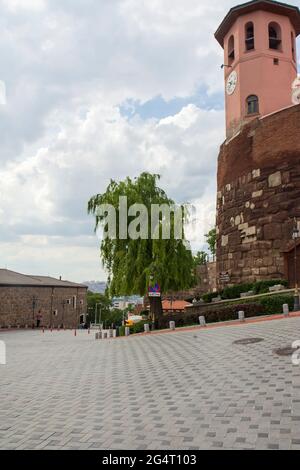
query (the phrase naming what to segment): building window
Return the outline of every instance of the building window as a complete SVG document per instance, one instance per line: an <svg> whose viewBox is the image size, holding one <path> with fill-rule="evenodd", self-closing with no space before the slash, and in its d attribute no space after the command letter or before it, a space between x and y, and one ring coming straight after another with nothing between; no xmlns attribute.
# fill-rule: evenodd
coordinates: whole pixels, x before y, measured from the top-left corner
<svg viewBox="0 0 300 470"><path fill-rule="evenodd" d="M280 26L276 23L270 23L269 26L269 47L270 49L279 50L281 49L282 40L281 37L281 30Z"/></svg>
<svg viewBox="0 0 300 470"><path fill-rule="evenodd" d="M77 305L77 299L75 295L74 295L72 299L73 309L76 309Z"/></svg>
<svg viewBox="0 0 300 470"><path fill-rule="evenodd" d="M252 95L247 98L247 115L256 114L260 113L259 112L259 100L257 96L256 95Z"/></svg>
<svg viewBox="0 0 300 470"><path fill-rule="evenodd" d="M235 45L234 36L232 35L229 40L228 43L228 60L230 66L234 61L235 59Z"/></svg>
<svg viewBox="0 0 300 470"><path fill-rule="evenodd" d="M254 50L255 46L254 31L254 24L251 22L250 22L246 24L245 29L245 41L246 49L247 51Z"/></svg>
<svg viewBox="0 0 300 470"><path fill-rule="evenodd" d="M295 44L295 36L293 32L291 32L291 43L292 57L294 61L296 61Z"/></svg>

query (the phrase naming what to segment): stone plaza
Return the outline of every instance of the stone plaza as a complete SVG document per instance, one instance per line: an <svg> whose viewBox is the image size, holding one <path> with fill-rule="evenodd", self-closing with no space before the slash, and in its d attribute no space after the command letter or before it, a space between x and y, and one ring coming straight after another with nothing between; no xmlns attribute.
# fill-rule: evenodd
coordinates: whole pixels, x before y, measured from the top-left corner
<svg viewBox="0 0 300 470"><path fill-rule="evenodd" d="M75 336L73 331L9 331L0 333L0 340L5 342L7 351L7 365L0 365L0 449L152 449L188 450L201 449L300 449L300 367L292 364L291 356L279 356L273 351L289 346L300 337L300 317L258 323L188 330L165 334L154 334L109 340L95 341L94 335L82 330ZM252 344L234 344L243 338L261 338L260 342Z"/></svg>

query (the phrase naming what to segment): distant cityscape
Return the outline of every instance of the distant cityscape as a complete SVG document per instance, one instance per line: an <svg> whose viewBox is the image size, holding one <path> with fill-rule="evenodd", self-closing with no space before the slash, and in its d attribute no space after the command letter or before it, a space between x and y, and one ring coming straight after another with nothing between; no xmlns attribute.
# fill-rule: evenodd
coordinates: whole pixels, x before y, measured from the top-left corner
<svg viewBox="0 0 300 470"><path fill-rule="evenodd" d="M136 295L130 296L112 297L112 308L120 310L124 310L132 306L136 307L138 305L143 305L144 301L143 297ZM83 284L87 286L89 291L100 294L104 294L106 289L106 282L102 281L96 281L84 281Z"/></svg>
<svg viewBox="0 0 300 470"><path fill-rule="evenodd" d="M112 307L119 310L123 310L133 306L135 307L138 305L143 305L144 303L144 298L139 296L134 295L132 296L114 297L112 300Z"/></svg>

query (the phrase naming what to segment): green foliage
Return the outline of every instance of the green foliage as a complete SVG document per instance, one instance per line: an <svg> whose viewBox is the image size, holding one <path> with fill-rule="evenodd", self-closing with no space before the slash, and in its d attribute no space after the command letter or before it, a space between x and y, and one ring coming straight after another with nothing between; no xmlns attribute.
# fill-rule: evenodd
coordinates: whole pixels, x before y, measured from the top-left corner
<svg viewBox="0 0 300 470"><path fill-rule="evenodd" d="M234 286L225 288L222 292L221 295L222 299L226 300L227 299L234 299L239 298L241 293L245 293L255 289L253 287L253 283L246 283L244 284L238 284Z"/></svg>
<svg viewBox="0 0 300 470"><path fill-rule="evenodd" d="M119 336L125 336L125 326L120 326L119 329Z"/></svg>
<svg viewBox="0 0 300 470"><path fill-rule="evenodd" d="M243 303L247 305L256 304L262 306L264 315L283 313L282 312L283 308L283 304L288 304L292 311L294 304L294 298L293 294L278 294L274 294L262 296L255 299L243 299ZM232 302L227 301L224 305L223 303L222 306L234 306L238 305L238 301ZM215 307L211 306L208 311L213 310L219 308L217 303Z"/></svg>
<svg viewBox="0 0 300 470"><path fill-rule="evenodd" d="M216 254L216 241L217 237L216 228L213 228L206 234L205 235L207 242L209 246L209 249L212 255L215 256Z"/></svg>
<svg viewBox="0 0 300 470"><path fill-rule="evenodd" d="M111 296L117 295L146 294L151 274L155 277L154 281L160 284L162 291L173 291L186 289L192 286L194 279L192 271L193 265L193 259L191 251L187 249L183 241L174 239L174 218L171 216L171 235L170 240L162 240L162 221L160 221L160 235L158 240L152 240L150 235L151 225L151 204L161 204L173 205L173 202L157 184L160 179L159 175L144 173L133 180L128 177L123 181L117 182L112 180L104 193L96 195L89 200L88 207L88 213L95 215L95 229L102 225L107 230L105 215L99 215L98 208L104 204L110 204L115 208L117 217L116 239L104 238L100 248L102 261L109 274L109 291ZM148 210L148 239L144 240L120 239L119 234L119 199L122 195L127 197L128 208L134 204L144 204ZM134 221L136 217L128 217L128 226Z"/></svg>
<svg viewBox="0 0 300 470"><path fill-rule="evenodd" d="M201 265L205 265L207 263L208 259L208 255L206 252L202 251L198 251L196 255L194 257L194 266L195 268Z"/></svg>
<svg viewBox="0 0 300 470"><path fill-rule="evenodd" d="M101 307L101 322L109 326L113 324L118 325L122 323L123 317L123 312L117 309L111 309L111 300L104 294L93 293L88 291L87 297L88 311L90 320L93 324L95 322L95 318L96 306L98 303L97 312L97 323L100 319L100 305Z"/></svg>
<svg viewBox="0 0 300 470"><path fill-rule="evenodd" d="M137 323L136 323L128 328L130 328L130 334L136 334L144 332L144 325L148 323L149 325L149 321L141 321ZM121 326L119 330L119 335L121 336L125 336L125 326Z"/></svg>
<svg viewBox="0 0 300 470"><path fill-rule="evenodd" d="M138 323L133 324L135 325L130 326L130 332L131 334L135 334L144 332L144 325L150 322L148 321L141 321Z"/></svg>
<svg viewBox="0 0 300 470"><path fill-rule="evenodd" d="M199 324L199 316L204 315L207 323L211 323L234 320L237 320L239 311L245 311L245 318L267 315L277 314L282 313L283 304L288 304L291 310L293 309L294 301L294 296L289 294L283 295L278 295L264 296L255 300L255 302L249 300L242 303L237 303L237 302L225 305L213 305L209 307L191 307L184 312L180 313L171 313L158 318L156 322L156 327L159 329L169 328L169 321L175 321L176 327L190 326ZM132 334L139 333L144 331L144 324L150 322L143 321L130 327L130 333ZM125 327L122 327L120 331L121 336L125 336Z"/></svg>
<svg viewBox="0 0 300 470"><path fill-rule="evenodd" d="M279 285L280 284L287 288L289 284L287 280L280 280L276 279L278 280L268 280L256 282L253 286L252 290L254 290L255 294L262 294L267 293L269 292L269 288L275 285Z"/></svg>
<svg viewBox="0 0 300 470"><path fill-rule="evenodd" d="M113 324L117 325L121 325L123 320L123 313L121 310L117 309L112 309L108 314L104 315L104 316L102 321L108 326L112 325Z"/></svg>
<svg viewBox="0 0 300 470"><path fill-rule="evenodd" d="M276 314L282 313L284 304L288 304L291 311L293 310L294 304L294 299L293 295L274 295L270 296L262 297L259 301L259 303L263 306L265 314Z"/></svg>
<svg viewBox="0 0 300 470"><path fill-rule="evenodd" d="M255 283L249 283L239 284L229 287L227 287L222 291L218 293L207 293L202 296L204 302L209 303L211 302L213 298L220 296L224 300L236 299L239 298L241 293L245 293L250 291L254 291L254 295L268 293L270 287L280 284L288 288L288 281L282 280L276 279L278 280L273 280L259 281Z"/></svg>
<svg viewBox="0 0 300 470"><path fill-rule="evenodd" d="M199 324L199 316L204 315L207 323L211 323L223 321L234 320L238 318L238 311L245 311L245 318L267 315L279 314L282 313L284 304L288 304L291 311L293 310L294 302L294 298L292 294L274 294L276 295L264 296L253 301L243 301L243 303L233 303L225 305L218 305L207 307L192 307L183 313L168 314L158 319L157 326L159 328L169 328L169 321L175 321L177 327L194 325Z"/></svg>
<svg viewBox="0 0 300 470"><path fill-rule="evenodd" d="M213 299L221 295L220 293L216 292L212 293L212 292L208 293L204 294L203 293L202 298L205 303L211 303Z"/></svg>
<svg viewBox="0 0 300 470"><path fill-rule="evenodd" d="M158 329L169 328L169 321L175 321L176 327L199 325L199 316L204 315L207 323L213 323L223 321L236 320L238 317L238 312L242 310L245 312L245 317L249 318L250 317L264 315L264 311L263 306L257 303L250 304L239 304L228 306L221 306L209 309L211 310L204 309L191 308L191 313L187 312L170 314L164 316L158 319L157 324Z"/></svg>
<svg viewBox="0 0 300 470"><path fill-rule="evenodd" d="M101 305L101 317L102 319L109 315L110 312L111 302L109 298L106 295L98 293L95 293L88 291L87 296L87 301L88 311L89 317L91 322L95 322L95 317L96 307L97 303ZM97 320L98 321L99 320L99 316L100 306L98 305Z"/></svg>

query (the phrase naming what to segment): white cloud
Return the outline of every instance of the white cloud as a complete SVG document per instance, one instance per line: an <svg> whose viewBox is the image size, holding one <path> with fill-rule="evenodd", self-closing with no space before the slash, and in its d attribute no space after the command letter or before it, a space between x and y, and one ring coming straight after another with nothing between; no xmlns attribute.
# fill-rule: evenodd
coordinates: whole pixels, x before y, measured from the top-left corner
<svg viewBox="0 0 300 470"><path fill-rule="evenodd" d="M13 12L17 12L20 10L24 10L39 11L45 8L46 4L45 0L1 0L0 5Z"/></svg>
<svg viewBox="0 0 300 470"><path fill-rule="evenodd" d="M104 278L99 258L98 241L93 235L93 220L86 215L86 205L90 196L105 189L110 179L136 175L145 170L162 173L161 184L173 198L180 202L197 200L203 207L199 232L200 245L204 233L214 218L217 152L224 135L224 117L221 109L220 96L223 91L222 52L213 35L221 19L236 2L211 0L68 0L36 1L32 0L0 0L1 56L1 79L6 85L6 106L0 106L0 225L0 264L25 272L60 274L75 280ZM136 116L129 120L120 113L119 106L127 100L146 102L158 96L168 100L178 97L190 97L202 89L203 98L210 98L211 106L201 109L192 102L164 119L142 119Z"/></svg>
<svg viewBox="0 0 300 470"><path fill-rule="evenodd" d="M5 105L6 103L6 87L4 82L0 80L0 105Z"/></svg>
<svg viewBox="0 0 300 470"><path fill-rule="evenodd" d="M100 277L100 266L97 249L98 239L94 237L94 242L78 251L74 244L75 240L82 243L92 235L93 221L86 216L86 207L89 197L104 190L111 177L119 179L128 175L135 176L145 170L163 174L161 183L171 196L180 202L189 201L203 197L205 201L205 215L208 209L207 198L214 202L216 157L218 144L222 140L223 124L223 112L203 111L190 104L171 119L159 122L155 120L145 121L139 120L129 121L120 115L118 109L103 106L104 98L88 104L89 112L82 119L80 106L76 114L68 113L49 115L49 140L46 147L39 147L35 154L23 154L20 162L10 163L5 169L0 171L2 212L0 212L0 224L18 235L13 244L5 242L5 264L15 266L17 260L27 259L27 264L39 265L39 271L57 270L55 263L72 279L86 262L94 257L96 261L90 265L91 273L88 277L86 267L82 278ZM74 247L74 256L66 261L65 256L70 256L70 247ZM57 246L57 237L65 241ZM12 256L11 248L15 246L15 255Z"/></svg>

